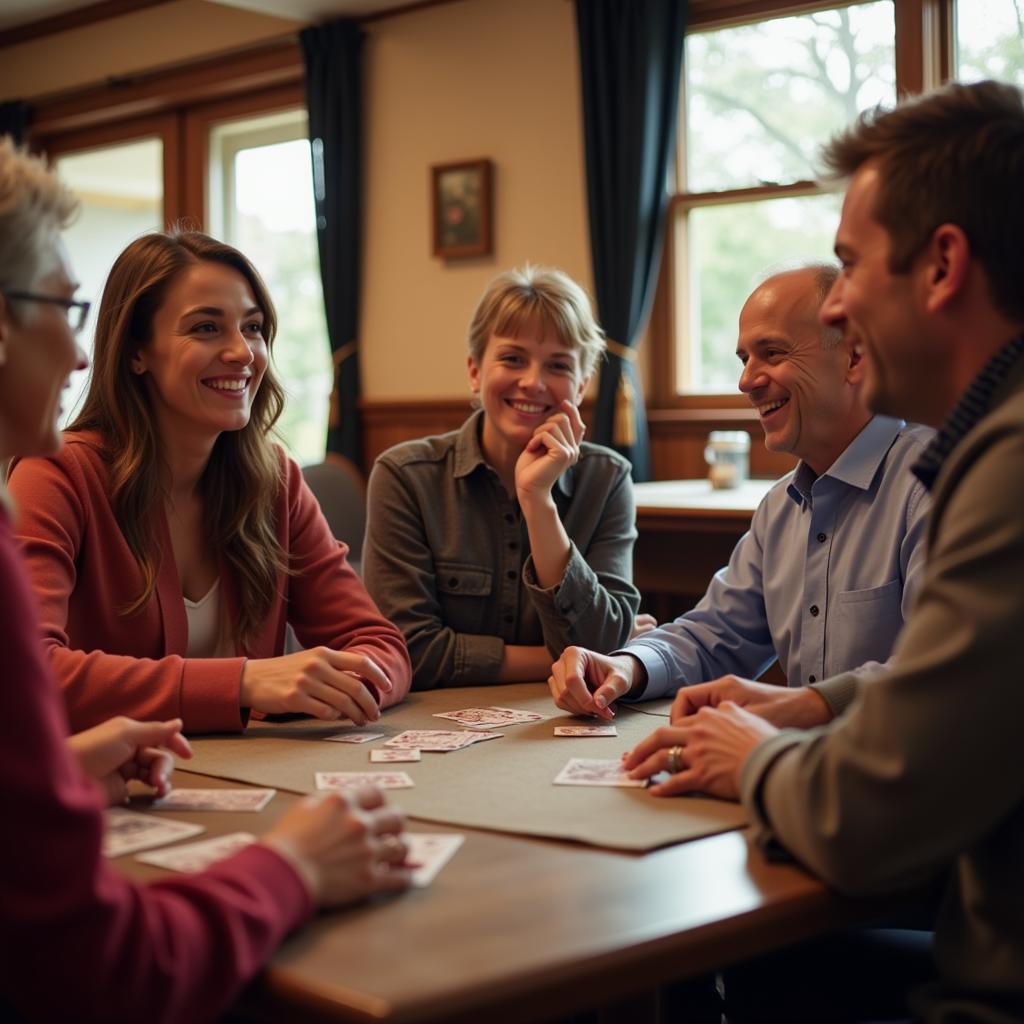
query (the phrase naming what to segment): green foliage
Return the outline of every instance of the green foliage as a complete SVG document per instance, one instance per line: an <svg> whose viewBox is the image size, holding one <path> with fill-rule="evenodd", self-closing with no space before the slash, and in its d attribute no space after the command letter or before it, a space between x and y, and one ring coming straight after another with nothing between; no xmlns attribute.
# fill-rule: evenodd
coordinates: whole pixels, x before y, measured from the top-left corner
<svg viewBox="0 0 1024 1024"><path fill-rule="evenodd" d="M322 461L325 452L329 397L332 380L332 360L326 329L316 238L309 230L272 230L258 217L239 214L237 244L253 260L268 284L278 315L278 333L274 345L273 362L287 394L284 411L276 427L280 437L294 457L302 464Z"/></svg>
<svg viewBox="0 0 1024 1024"><path fill-rule="evenodd" d="M830 258L839 203L838 195L803 197L709 207L694 211L690 216L691 246L701 271L698 307L690 318L700 338L700 348L694 355L695 380L700 382L699 390L724 393L735 392L740 367L735 355L739 310L764 271L787 259L826 260Z"/></svg>

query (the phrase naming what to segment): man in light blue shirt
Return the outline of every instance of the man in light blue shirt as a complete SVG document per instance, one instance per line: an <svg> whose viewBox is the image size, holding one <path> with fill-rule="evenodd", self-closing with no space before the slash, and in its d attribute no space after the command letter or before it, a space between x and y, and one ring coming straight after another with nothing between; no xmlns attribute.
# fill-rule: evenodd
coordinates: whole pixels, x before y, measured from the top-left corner
<svg viewBox="0 0 1024 1024"><path fill-rule="evenodd" d="M839 271L832 265L813 265L771 276L754 291L740 313L737 352L743 366L738 387L758 410L769 450L794 453L801 460L796 470L779 481L756 509L750 530L738 543L727 566L717 572L700 604L673 622L632 640L623 650L607 656L570 646L553 666L549 682L556 705L571 712L611 718L613 701L670 697L682 688L713 680L725 699L743 695L767 719L776 711L791 725L806 715L819 721L831 694L814 690L814 683L846 671L875 672L889 657L915 596L925 555L924 524L928 503L925 487L908 471L934 432L867 412L860 399L863 365L859 348L819 322L818 312ZM786 673L789 689L750 682L778 658Z"/></svg>

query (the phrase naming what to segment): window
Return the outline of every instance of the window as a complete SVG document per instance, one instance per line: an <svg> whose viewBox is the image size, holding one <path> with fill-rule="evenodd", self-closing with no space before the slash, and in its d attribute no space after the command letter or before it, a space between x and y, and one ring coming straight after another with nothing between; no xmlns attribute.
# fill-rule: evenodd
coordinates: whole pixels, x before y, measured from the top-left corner
<svg viewBox="0 0 1024 1024"><path fill-rule="evenodd" d="M960 0L956 6L955 66L957 78L964 81L973 81L990 78L1011 82L1024 88L1024 10L1019 0Z"/></svg>
<svg viewBox="0 0 1024 1024"><path fill-rule="evenodd" d="M80 284L79 294L94 304L81 336L81 344L91 358L97 309L107 275L116 257L129 242L140 235L160 228L163 221L163 141L158 136L66 153L56 158L55 163L61 176L77 195L81 204L79 216L64 236L73 269ZM77 412L85 393L88 372L74 373L65 399L62 425L69 423Z"/></svg>
<svg viewBox="0 0 1024 1024"><path fill-rule="evenodd" d="M73 264L82 281L81 295L97 303L113 259L134 236L175 223L196 225L245 251L266 281L279 316L273 359L286 393L285 409L277 427L279 438L301 464L324 459L332 361L326 330L315 232L311 166L304 107L303 66L297 45L286 43L139 76L86 90L78 97L57 96L37 103L30 133L31 144L55 160L63 177L83 199L83 215L68 237ZM76 405L86 374L72 380ZM91 324L83 341L91 347Z"/></svg>
<svg viewBox="0 0 1024 1024"><path fill-rule="evenodd" d="M674 317L672 361L674 393L734 393L739 370L734 356L738 312L761 272L784 261L802 258L823 259L830 257L840 197L824 192L814 183L816 154L821 144L868 106L895 100L896 92L895 15L892 0L878 0L720 28L692 28L686 41L678 175L681 187L673 206L675 257L671 264Z"/></svg>
<svg viewBox="0 0 1024 1024"><path fill-rule="evenodd" d="M285 409L277 425L278 434L295 458L303 464L322 461L325 453L329 397L334 369L327 335L318 258L309 146L305 111L293 110L216 125L209 131L209 223L211 232L236 246L251 259L266 282L278 314L278 331L274 346L273 362L286 392Z"/></svg>

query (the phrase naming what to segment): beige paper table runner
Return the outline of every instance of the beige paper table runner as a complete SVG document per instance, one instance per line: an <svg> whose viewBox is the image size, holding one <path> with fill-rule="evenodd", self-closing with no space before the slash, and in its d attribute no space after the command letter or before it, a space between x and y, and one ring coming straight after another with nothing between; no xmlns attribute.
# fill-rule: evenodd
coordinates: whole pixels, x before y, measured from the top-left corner
<svg viewBox="0 0 1024 1024"><path fill-rule="evenodd" d="M744 810L736 804L704 798L657 798L638 788L555 786L551 782L570 757L615 758L668 720L622 706L616 710L617 737L560 738L553 735L554 725L580 722L555 709L546 686L539 684L444 689L413 694L364 731L384 732L384 738L360 745L324 741L324 737L353 728L305 720L291 723L254 722L243 736L193 738L194 759L180 764L189 771L302 793L315 791L315 771L376 771L400 769L413 777L415 788L391 792L391 799L411 817L459 826L577 841L603 847L641 851L734 829L747 824ZM448 753L424 753L421 763L371 764L368 752L405 729L459 729L458 723L432 717L437 712L494 705L534 711L551 716L541 722L501 728L504 737ZM651 702L644 709L667 714L669 702Z"/></svg>

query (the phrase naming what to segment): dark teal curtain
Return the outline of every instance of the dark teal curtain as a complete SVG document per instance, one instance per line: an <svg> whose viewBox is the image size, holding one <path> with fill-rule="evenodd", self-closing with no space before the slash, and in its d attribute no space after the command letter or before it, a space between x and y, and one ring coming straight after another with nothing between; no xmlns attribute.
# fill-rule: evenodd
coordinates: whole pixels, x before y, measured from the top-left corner
<svg viewBox="0 0 1024 1024"><path fill-rule="evenodd" d="M306 85L320 265L328 331L334 359L334 384L327 447L363 467L362 441L358 405L360 386L358 347L362 197L362 33L354 20L341 19L303 30L299 35L306 68Z"/></svg>
<svg viewBox="0 0 1024 1024"><path fill-rule="evenodd" d="M686 0L577 0L576 8L581 70L589 219L596 298L600 319L611 344L601 375L591 438L618 450L632 461L634 480L648 480L650 473L649 439L641 385L634 362L635 345L648 317L658 275L668 198L667 171L675 143L680 76L688 5Z"/></svg>
<svg viewBox="0 0 1024 1024"><path fill-rule="evenodd" d="M16 144L20 144L24 142L28 122L29 110L28 104L23 101L15 100L0 103L0 136L10 135Z"/></svg>

